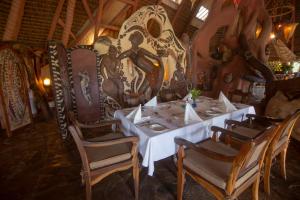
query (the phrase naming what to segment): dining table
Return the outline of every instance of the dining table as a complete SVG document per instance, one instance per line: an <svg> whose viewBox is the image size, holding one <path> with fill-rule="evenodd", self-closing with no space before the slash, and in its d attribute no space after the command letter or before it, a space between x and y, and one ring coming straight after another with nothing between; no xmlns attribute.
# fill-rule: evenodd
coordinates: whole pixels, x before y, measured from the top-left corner
<svg viewBox="0 0 300 200"><path fill-rule="evenodd" d="M237 103L231 103L235 106L236 110L230 112L226 112L225 104L218 100L203 96L198 97L196 100L196 107L194 107L195 112L197 113L201 120L195 121L188 123L184 120L185 114L186 101L182 100L171 101L157 104L158 105L149 107L143 106L141 107L142 113L142 117L140 121L136 123L130 118L126 116L137 108L128 108L117 110L114 114L114 118L121 120L121 128L125 135L130 136L134 135L138 136L140 140L139 145L139 152L142 157L142 167L148 167L148 175L152 176L155 170L155 162L176 154L178 146L174 142L174 137L181 137L191 142L196 143L206 139L212 137L211 126L225 127L225 120L230 119L241 121L244 118L246 114L255 114L255 110L253 106Z"/></svg>

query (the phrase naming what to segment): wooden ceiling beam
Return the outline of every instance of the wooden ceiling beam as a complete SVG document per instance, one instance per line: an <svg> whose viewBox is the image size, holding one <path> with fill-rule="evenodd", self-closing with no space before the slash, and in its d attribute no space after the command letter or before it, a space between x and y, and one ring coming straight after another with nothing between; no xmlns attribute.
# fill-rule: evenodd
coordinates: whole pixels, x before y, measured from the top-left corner
<svg viewBox="0 0 300 200"><path fill-rule="evenodd" d="M104 28L116 31L119 31L120 29L120 27L118 26L106 24L101 24L101 27Z"/></svg>
<svg viewBox="0 0 300 200"><path fill-rule="evenodd" d="M61 18L59 18L58 23L61 27L65 28L65 24ZM76 38L75 34L71 31L70 30L70 34L73 39L76 40Z"/></svg>
<svg viewBox="0 0 300 200"><path fill-rule="evenodd" d="M126 16L128 7L129 6L125 6L124 9L123 9L112 19L111 24L113 24L119 19L125 16Z"/></svg>
<svg viewBox="0 0 300 200"><path fill-rule="evenodd" d="M95 21L93 15L89 6L89 4L87 0L82 0L83 5L86 12L88 16L90 21L94 24L95 24Z"/></svg>
<svg viewBox="0 0 300 200"><path fill-rule="evenodd" d="M192 9L191 13L189 17L188 23L186 27L184 32L186 32L186 31L190 25L193 19L196 15L200 7L202 2L204 1L202 0L196 0L195 4L194 2L194 7Z"/></svg>
<svg viewBox="0 0 300 200"><path fill-rule="evenodd" d="M103 10L107 11L110 10L111 6L112 6L114 1L110 0L108 1L104 4L104 6Z"/></svg>
<svg viewBox="0 0 300 200"><path fill-rule="evenodd" d="M47 39L47 40L51 40L53 37L56 27L57 24L60 16L60 14L62 10L65 0L59 0L58 4L56 8L55 14L54 14L51 25Z"/></svg>
<svg viewBox="0 0 300 200"><path fill-rule="evenodd" d="M73 21L74 14L76 2L76 0L68 0L67 11L66 16L65 25L62 36L62 42L66 47L67 45L69 40L70 32L71 34L71 29Z"/></svg>
<svg viewBox="0 0 300 200"><path fill-rule="evenodd" d="M184 1L191 1L189 0L182 0L176 11L175 15L172 20L172 25L174 28L175 22L176 22L178 17L179 17L179 15L183 8Z"/></svg>
<svg viewBox="0 0 300 200"><path fill-rule="evenodd" d="M76 44L82 40L83 38L84 37L85 37L88 32L94 27L94 24L92 23L88 23L87 25L81 33L77 33L77 37Z"/></svg>
<svg viewBox="0 0 300 200"><path fill-rule="evenodd" d="M105 0L101 0L97 1L99 2L96 18L96 21L94 35L94 40L95 42L98 36L99 31L102 18L103 13L104 1Z"/></svg>
<svg viewBox="0 0 300 200"><path fill-rule="evenodd" d="M24 12L25 2L25 0L13 0L11 4L10 10L5 29L2 40L4 41L13 40L17 40L21 25Z"/></svg>
<svg viewBox="0 0 300 200"><path fill-rule="evenodd" d="M135 1L133 0L117 0L127 4L134 6L135 5Z"/></svg>

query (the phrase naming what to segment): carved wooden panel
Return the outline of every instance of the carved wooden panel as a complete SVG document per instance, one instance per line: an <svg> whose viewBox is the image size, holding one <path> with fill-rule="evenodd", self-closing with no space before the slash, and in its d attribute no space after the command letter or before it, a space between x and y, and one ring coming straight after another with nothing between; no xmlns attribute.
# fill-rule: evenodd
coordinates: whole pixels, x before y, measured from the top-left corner
<svg viewBox="0 0 300 200"><path fill-rule="evenodd" d="M71 85L72 90L71 91L72 103L73 110L76 110L76 114L78 119L82 122L93 122L97 121L101 119L100 96L98 77L97 76L99 67L97 67L99 62L97 52L94 52L90 47L84 46L80 46L75 48L70 49L68 53L69 67L69 78Z"/></svg>
<svg viewBox="0 0 300 200"><path fill-rule="evenodd" d="M108 37L101 37L93 46L103 57L101 61L101 74L103 78L103 82L102 89L114 104L121 107L128 106L133 106L132 102L142 102L147 100L156 95L160 95L161 91L171 89L175 91L180 89L182 92L177 94L181 97L187 93L187 83L185 75L186 71L186 65L185 50L177 37L176 37L166 12L162 6L145 6L137 11L123 23L117 39L113 39Z"/></svg>

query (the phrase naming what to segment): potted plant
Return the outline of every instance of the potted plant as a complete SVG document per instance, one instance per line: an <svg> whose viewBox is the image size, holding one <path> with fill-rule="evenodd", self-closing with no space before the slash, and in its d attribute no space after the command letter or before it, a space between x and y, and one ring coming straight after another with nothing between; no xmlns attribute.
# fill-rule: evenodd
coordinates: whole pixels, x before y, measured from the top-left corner
<svg viewBox="0 0 300 200"><path fill-rule="evenodd" d="M195 107L196 107L196 101L195 101L201 94L202 93L201 90L195 89L195 88L190 91L191 97L193 101L192 106Z"/></svg>

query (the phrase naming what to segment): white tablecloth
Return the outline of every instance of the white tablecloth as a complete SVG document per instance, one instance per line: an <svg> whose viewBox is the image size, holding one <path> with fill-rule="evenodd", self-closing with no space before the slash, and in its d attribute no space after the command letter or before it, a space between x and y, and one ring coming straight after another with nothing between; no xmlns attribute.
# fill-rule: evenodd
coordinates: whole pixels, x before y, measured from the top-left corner
<svg viewBox="0 0 300 200"><path fill-rule="evenodd" d="M174 101L160 104L156 107L152 108L145 107L141 115L149 122L143 122L139 124L135 124L125 117L134 108L115 111L115 118L122 120L122 129L126 135L138 135L140 139L139 150L143 158L142 166L148 167L148 175L152 176L154 172L154 162L176 154L177 147L174 141L174 137L182 137L194 143L208 138L212 136L210 129L211 126L215 126L224 127L224 121L227 119L241 120L245 114L255 114L255 109L251 106L240 104L236 105L239 110L229 113L219 112L224 109L222 103L206 97L202 97L197 100L197 106L195 110L203 121L190 124L184 124L184 110L185 102L181 101ZM155 131L147 126L143 126L148 123L151 124L159 124L165 127L168 130L159 131Z"/></svg>

